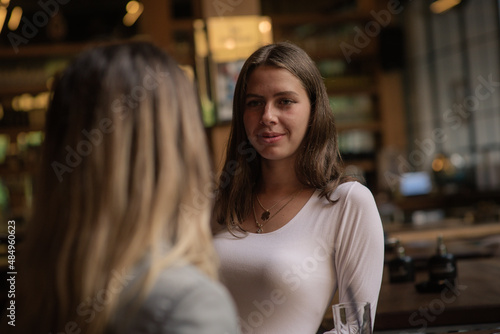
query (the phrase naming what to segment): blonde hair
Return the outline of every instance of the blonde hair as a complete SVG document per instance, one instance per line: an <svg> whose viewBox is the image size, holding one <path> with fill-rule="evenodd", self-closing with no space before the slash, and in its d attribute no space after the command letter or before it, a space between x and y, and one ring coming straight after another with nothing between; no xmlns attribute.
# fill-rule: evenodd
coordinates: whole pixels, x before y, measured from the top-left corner
<svg viewBox="0 0 500 334"><path fill-rule="evenodd" d="M136 42L103 46L84 52L67 68L56 85L47 116L46 133L41 169L37 184L38 194L23 250L24 257L21 277L26 279L20 288L23 311L19 324L26 333L60 331L72 321L85 333L99 333L103 331L118 302L117 283L146 255L151 262L146 282L140 289L145 295L161 269L180 263L191 263L212 278L216 277L215 254L211 241L209 225L211 202L207 196L199 196L200 190L210 183L211 170L204 133L192 84L170 57L149 43ZM94 312L92 319L81 306L100 295L104 301L101 309Z"/></svg>

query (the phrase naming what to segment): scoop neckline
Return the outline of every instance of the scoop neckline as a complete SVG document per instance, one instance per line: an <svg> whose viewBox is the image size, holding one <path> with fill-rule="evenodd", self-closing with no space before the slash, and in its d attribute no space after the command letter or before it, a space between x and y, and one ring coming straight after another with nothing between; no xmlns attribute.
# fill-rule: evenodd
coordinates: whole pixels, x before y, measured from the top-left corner
<svg viewBox="0 0 500 334"><path fill-rule="evenodd" d="M274 231L261 233L253 232L246 231L245 234L248 235L255 235L259 236L270 235L275 234L286 229L288 225L293 225L294 221L297 220L297 219L310 204L312 200L317 194L319 190L315 189L314 191L307 201L294 217L289 220L286 224L275 230Z"/></svg>

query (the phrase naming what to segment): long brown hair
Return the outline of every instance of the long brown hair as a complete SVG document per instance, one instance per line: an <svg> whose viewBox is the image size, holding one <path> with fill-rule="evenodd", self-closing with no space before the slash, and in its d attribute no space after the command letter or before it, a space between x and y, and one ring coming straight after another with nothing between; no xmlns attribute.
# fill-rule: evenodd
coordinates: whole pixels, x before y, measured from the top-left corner
<svg viewBox="0 0 500 334"><path fill-rule="evenodd" d="M28 227L23 253L22 277L18 329L23 333L44 333L64 331L67 324L74 324L85 333L102 333L117 304L119 295L131 269L146 256L151 263L145 283L139 290L145 294L161 270L177 263L192 263L212 278L216 277L215 253L212 247L209 219L212 204L209 197L196 196L210 182L211 166L193 86L171 57L149 43L134 42L99 47L84 52L67 68L56 85L47 116L44 148L32 221ZM104 301L96 308L92 303L100 298Z"/></svg>
<svg viewBox="0 0 500 334"><path fill-rule="evenodd" d="M330 195L343 180L342 173L342 163L338 148L337 133L333 114L330 107L326 88L318 69L307 53L295 45L287 42L263 46L252 54L243 65L236 84L234 97L231 130L223 169L218 187L214 211L215 223L228 226L234 222L241 221L245 219L252 210L251 193L260 176L260 157L253 148L248 140L244 126L243 117L248 79L254 70L260 66L270 66L285 69L298 78L303 85L309 97L311 104L311 114L308 127L296 160L295 171L301 184L321 190L320 195L330 200Z"/></svg>

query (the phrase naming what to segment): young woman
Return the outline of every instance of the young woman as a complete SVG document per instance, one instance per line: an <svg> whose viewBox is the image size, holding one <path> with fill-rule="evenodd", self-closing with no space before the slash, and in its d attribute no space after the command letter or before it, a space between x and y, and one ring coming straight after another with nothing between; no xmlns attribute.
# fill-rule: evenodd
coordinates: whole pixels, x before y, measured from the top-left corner
<svg viewBox="0 0 500 334"><path fill-rule="evenodd" d="M212 205L208 197L193 199L204 186L211 183L209 159L193 85L170 57L151 44L138 42L98 47L83 53L68 67L56 84L47 116L44 148L33 219L27 229L18 271L19 284L16 291L17 320L16 327L4 326L16 333L238 333L238 327L235 307L225 288L216 281L215 253L213 248L209 223Z"/></svg>
<svg viewBox="0 0 500 334"><path fill-rule="evenodd" d="M316 333L324 314L338 289L340 302L357 301L369 301L374 318L382 278L384 245L382 225L373 196L366 187L343 176L337 142L337 134L325 87L315 64L303 50L289 43L280 43L262 47L249 57L243 66L235 90L232 126L223 173L219 185L215 206L215 245L221 261L221 278L237 303L242 333Z"/></svg>

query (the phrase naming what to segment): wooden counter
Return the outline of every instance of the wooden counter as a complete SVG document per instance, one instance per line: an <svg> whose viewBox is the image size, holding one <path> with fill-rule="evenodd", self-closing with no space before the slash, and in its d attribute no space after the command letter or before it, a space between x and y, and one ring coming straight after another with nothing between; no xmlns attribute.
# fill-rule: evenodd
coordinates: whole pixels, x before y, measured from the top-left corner
<svg viewBox="0 0 500 334"><path fill-rule="evenodd" d="M379 299L375 324L375 330L407 329L414 332L416 330L423 331L429 327L486 323L500 323L500 257L485 258L465 259L457 261L458 273L458 284L454 287L450 287L439 293L431 293L421 294L416 291L415 284L429 279L425 271L417 272L415 283L409 283L389 284L389 275L386 267Z"/></svg>
<svg viewBox="0 0 500 334"><path fill-rule="evenodd" d="M390 237L399 239L403 244L416 241L435 241L438 235L442 236L444 240L467 240L495 235L500 235L500 222L495 222L479 224L468 224L458 221L451 221L447 222L439 222L431 224L427 224L422 226L416 226L408 224L402 225L385 225L384 230Z"/></svg>

